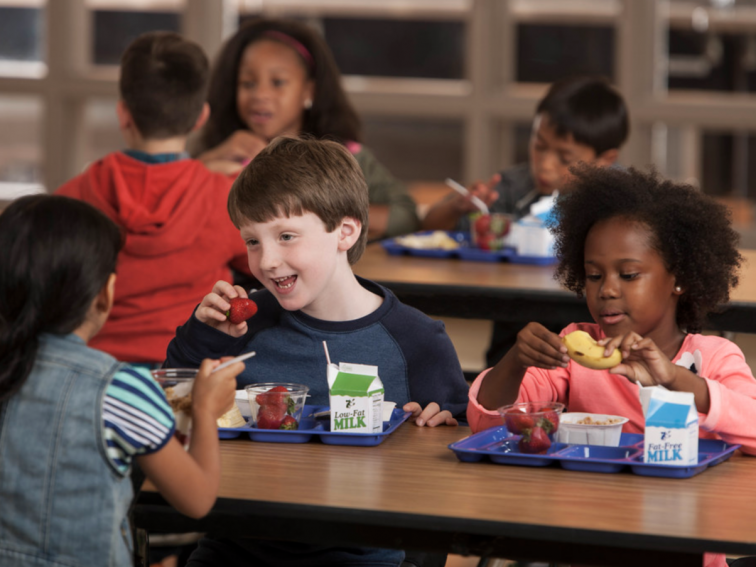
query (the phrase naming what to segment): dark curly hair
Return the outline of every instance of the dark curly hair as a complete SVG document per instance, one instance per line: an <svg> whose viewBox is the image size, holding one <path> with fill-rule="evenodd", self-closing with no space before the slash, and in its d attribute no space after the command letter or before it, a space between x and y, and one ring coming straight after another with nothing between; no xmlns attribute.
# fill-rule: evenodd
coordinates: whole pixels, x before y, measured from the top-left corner
<svg viewBox="0 0 756 567"><path fill-rule="evenodd" d="M589 231L597 222L617 217L639 222L647 226L652 234L652 245L662 257L667 269L685 291L678 302L676 317L679 328L687 332L700 332L707 314L728 301L730 289L738 283L738 270L743 260L736 247L740 236L732 229L729 210L723 205L691 186L662 179L656 172L645 173L632 168L626 169L593 167L583 165L572 170L574 178L556 204L556 223L550 228L555 236L555 250L559 261L555 276L562 284L582 297L585 287L584 246Z"/></svg>

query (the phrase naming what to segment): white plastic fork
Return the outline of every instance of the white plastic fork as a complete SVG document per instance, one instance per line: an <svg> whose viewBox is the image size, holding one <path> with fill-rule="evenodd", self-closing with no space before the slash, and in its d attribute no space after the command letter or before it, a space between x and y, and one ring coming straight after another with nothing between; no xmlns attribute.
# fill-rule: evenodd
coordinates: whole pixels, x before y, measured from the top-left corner
<svg viewBox="0 0 756 567"><path fill-rule="evenodd" d="M469 196L472 203L484 214L489 214L489 210L487 205L478 197L470 194L469 190L464 186L454 180L448 177L445 181L447 185L462 195Z"/></svg>

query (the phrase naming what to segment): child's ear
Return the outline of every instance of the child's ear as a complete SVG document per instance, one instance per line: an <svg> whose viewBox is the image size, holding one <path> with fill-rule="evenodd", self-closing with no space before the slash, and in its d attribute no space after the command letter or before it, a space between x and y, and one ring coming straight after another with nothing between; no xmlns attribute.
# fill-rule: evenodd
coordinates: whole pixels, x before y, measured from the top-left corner
<svg viewBox="0 0 756 567"><path fill-rule="evenodd" d="M116 112L120 129L123 131L131 130L133 126L133 120L130 112L126 106L123 100L118 100L116 107Z"/></svg>
<svg viewBox="0 0 756 567"><path fill-rule="evenodd" d="M348 251L359 239L362 229L362 225L359 220L351 217L346 217L341 221L341 226L337 229L339 232L338 249L341 251Z"/></svg>
<svg viewBox="0 0 756 567"><path fill-rule="evenodd" d="M112 308L114 301L116 274L112 273L103 287L95 299L95 307L98 313L107 315Z"/></svg>
<svg viewBox="0 0 756 567"><path fill-rule="evenodd" d="M205 102L199 115L193 127L192 126L192 131L198 130L204 126L208 119L210 115L210 108L209 103Z"/></svg>
<svg viewBox="0 0 756 567"><path fill-rule="evenodd" d="M607 167L613 165L617 160L619 156L619 149L609 149L600 154L596 159L594 163L598 166L603 167Z"/></svg>

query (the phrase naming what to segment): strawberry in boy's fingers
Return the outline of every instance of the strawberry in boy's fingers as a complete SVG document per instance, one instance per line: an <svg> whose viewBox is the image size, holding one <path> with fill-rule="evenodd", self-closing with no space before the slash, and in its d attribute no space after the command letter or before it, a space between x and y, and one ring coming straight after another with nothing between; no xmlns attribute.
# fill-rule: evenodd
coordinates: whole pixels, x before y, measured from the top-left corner
<svg viewBox="0 0 756 567"><path fill-rule="evenodd" d="M247 320L256 314L258 308L255 302L250 299L241 297L237 297L229 300L230 308L225 313L228 321L234 324L238 324Z"/></svg>

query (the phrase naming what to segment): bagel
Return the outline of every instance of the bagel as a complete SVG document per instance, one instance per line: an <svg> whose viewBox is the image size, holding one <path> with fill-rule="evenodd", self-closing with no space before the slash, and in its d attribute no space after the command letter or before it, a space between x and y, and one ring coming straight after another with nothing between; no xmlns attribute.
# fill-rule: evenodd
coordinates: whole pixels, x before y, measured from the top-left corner
<svg viewBox="0 0 756 567"><path fill-rule="evenodd" d="M568 350L568 355L572 360L585 367L592 369L600 370L612 368L621 363L622 359L621 352L616 348L609 357L604 356L605 347L598 344L596 340L584 331L578 330L565 335L562 340Z"/></svg>

